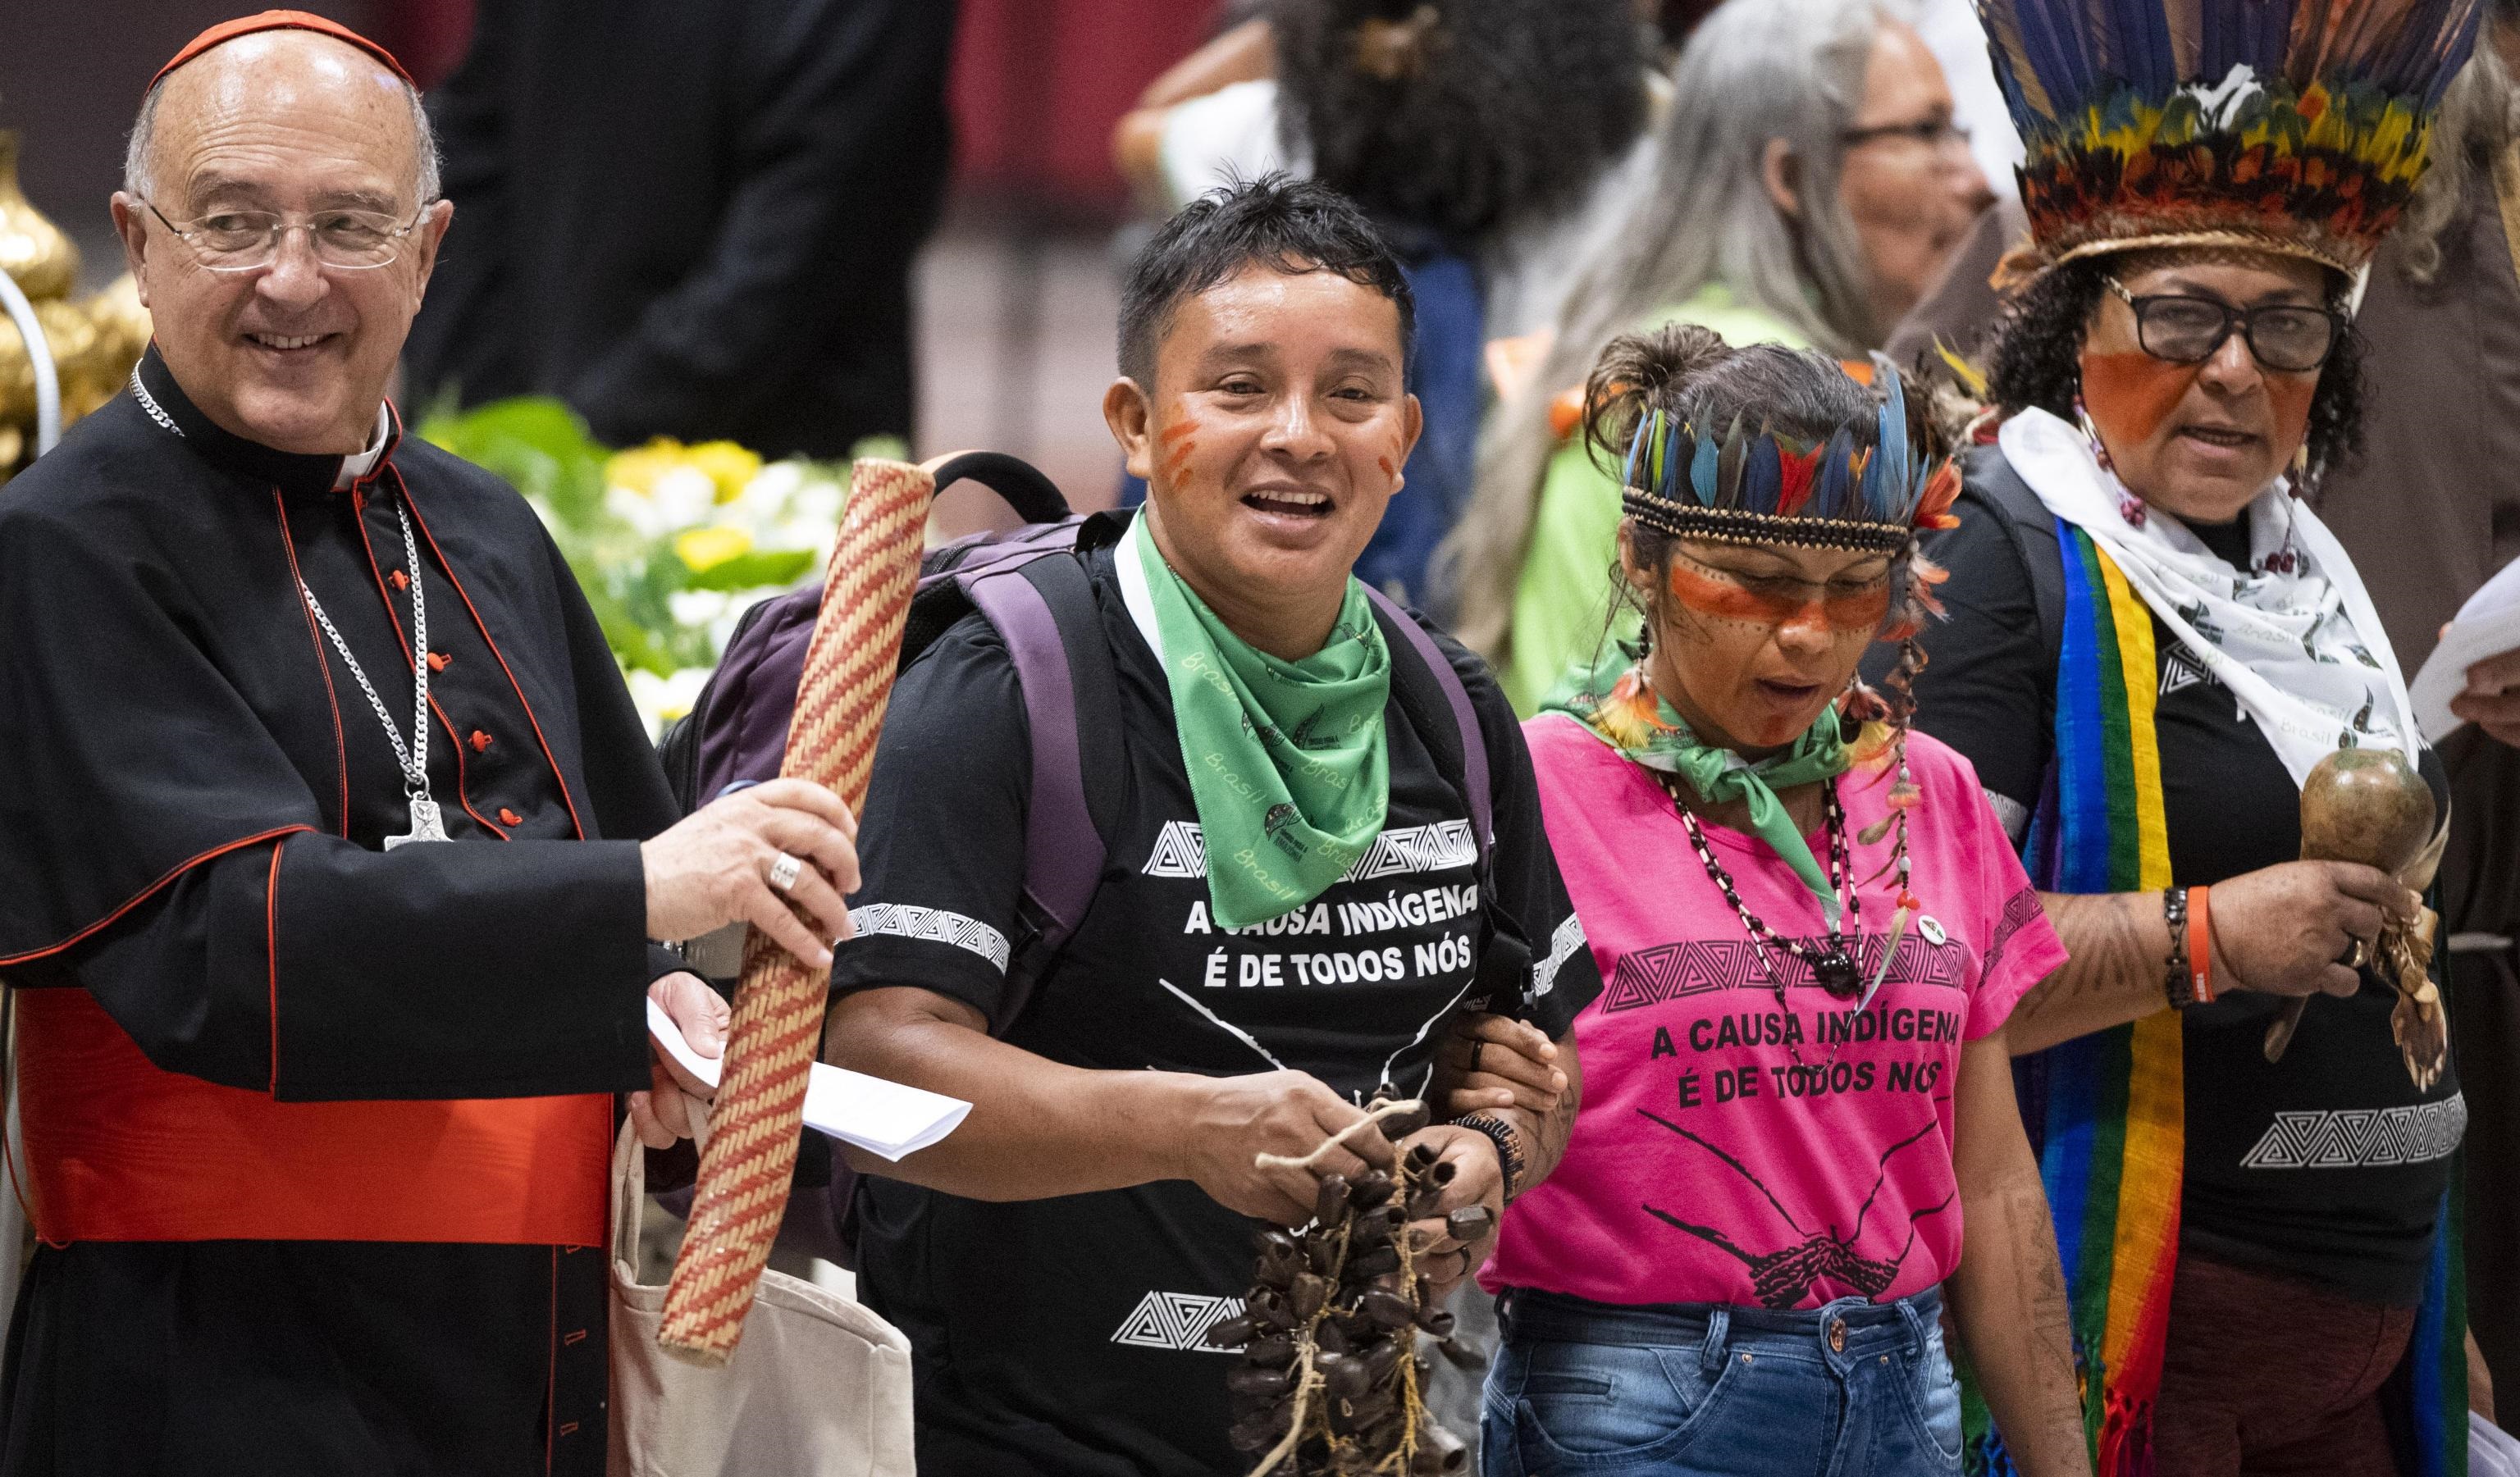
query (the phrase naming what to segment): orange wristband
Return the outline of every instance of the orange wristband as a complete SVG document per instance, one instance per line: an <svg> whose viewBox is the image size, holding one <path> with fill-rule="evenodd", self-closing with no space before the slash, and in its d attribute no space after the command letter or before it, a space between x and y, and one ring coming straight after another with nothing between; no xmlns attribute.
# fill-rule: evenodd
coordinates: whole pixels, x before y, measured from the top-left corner
<svg viewBox="0 0 2520 1477"><path fill-rule="evenodd" d="M2211 940L2208 886L2198 885L2187 888L2187 963L2193 1000L2198 1004L2211 1003L2216 997L2212 986Z"/></svg>

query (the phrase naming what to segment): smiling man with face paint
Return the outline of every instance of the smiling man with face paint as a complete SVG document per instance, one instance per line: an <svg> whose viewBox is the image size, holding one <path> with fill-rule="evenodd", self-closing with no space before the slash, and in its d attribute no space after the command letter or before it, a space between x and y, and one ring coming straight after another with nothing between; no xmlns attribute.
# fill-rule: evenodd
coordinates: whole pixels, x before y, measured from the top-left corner
<svg viewBox="0 0 2520 1477"><path fill-rule="evenodd" d="M1601 985L1541 831L1531 767L1508 708L1478 659L1370 593L1353 577L1420 427L1405 383L1413 307L1399 266L1360 211L1325 187L1271 178L1196 201L1158 232L1129 273L1106 422L1150 495L1142 515L1097 517L1079 537L1095 650L1067 649L1072 671L1109 670L1110 696L1079 717L1084 766L1119 777L1113 816L1096 816L1109 854L1089 912L1016 1003L1007 966L1032 945L1023 840L1037 777L1013 662L997 631L976 617L946 633L901 675L875 768L856 937L836 952L831 1059L974 1102L954 1139L875 1172L858 1201L863 1294L914 1343L921 1471L941 1476L1204 1474L1245 1467L1253 1432L1233 1427L1224 1378L1235 1364L1199 1344L1250 1285L1254 1223L1295 1226L1313 1217L1320 1172L1362 1173L1358 1155L1334 1152L1317 1171L1259 1165L1256 1155L1299 1156L1352 1124L1377 1089L1427 1092L1445 1019L1481 1003L1537 1057ZM1527 1112L1503 1089L1455 1106L1486 1112L1419 1135L1459 1168L1444 1205L1501 1205L1555 1164L1579 1094L1570 1043L1553 1050L1563 1107ZM1440 1237L1421 1265L1448 1291L1485 1253Z"/></svg>

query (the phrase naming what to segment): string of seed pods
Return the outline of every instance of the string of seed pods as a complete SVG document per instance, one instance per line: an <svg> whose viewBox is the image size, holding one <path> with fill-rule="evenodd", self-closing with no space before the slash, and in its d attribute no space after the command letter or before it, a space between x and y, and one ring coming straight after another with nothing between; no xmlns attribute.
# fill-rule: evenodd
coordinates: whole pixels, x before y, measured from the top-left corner
<svg viewBox="0 0 2520 1477"><path fill-rule="evenodd" d="M1426 1412L1422 1395L1430 1365L1416 1348L1421 1331L1455 1364L1475 1364L1476 1357L1453 1344L1454 1319L1435 1300L1405 1228L1434 1216L1455 1168L1420 1143L1400 1153L1393 1170L1371 1169L1352 1182L1336 1173L1321 1178L1314 1222L1297 1232L1266 1229L1255 1237L1256 1267L1243 1314L1216 1324L1205 1337L1212 1347L1241 1350L1241 1363L1227 1375L1234 1448L1255 1458L1250 1477L1421 1477L1468 1471L1467 1448ZM1295 1163L1310 1168L1369 1123L1395 1146L1425 1126L1429 1116L1422 1101L1375 1099L1366 1120ZM1473 1204L1445 1216L1447 1234L1465 1243L1486 1236L1493 1220L1487 1207Z"/></svg>

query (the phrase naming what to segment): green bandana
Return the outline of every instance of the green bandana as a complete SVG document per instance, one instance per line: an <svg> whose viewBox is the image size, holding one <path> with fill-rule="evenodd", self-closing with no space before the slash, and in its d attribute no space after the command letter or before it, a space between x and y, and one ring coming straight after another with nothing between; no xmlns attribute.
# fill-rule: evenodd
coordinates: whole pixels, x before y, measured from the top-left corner
<svg viewBox="0 0 2520 1477"><path fill-rule="evenodd" d="M1744 799L1752 830L1788 864L1822 905L1830 926L1835 927L1840 905L1832 887L1776 792L1846 773L1851 763L1835 710L1826 711L1790 747L1754 763L1730 749L1704 744L1650 686L1642 663L1614 649L1597 668L1571 672L1541 709L1567 713L1634 763L1682 777L1710 804Z"/></svg>
<svg viewBox="0 0 2520 1477"><path fill-rule="evenodd" d="M1390 654L1361 585L1351 577L1336 624L1321 651L1291 664L1254 649L1228 629L1162 559L1141 514L1129 535L1148 577L1181 743L1204 841L1211 904L1218 926L1242 927L1266 921L1313 900L1342 876L1382 831L1388 809L1388 759L1384 716L1390 684Z"/></svg>

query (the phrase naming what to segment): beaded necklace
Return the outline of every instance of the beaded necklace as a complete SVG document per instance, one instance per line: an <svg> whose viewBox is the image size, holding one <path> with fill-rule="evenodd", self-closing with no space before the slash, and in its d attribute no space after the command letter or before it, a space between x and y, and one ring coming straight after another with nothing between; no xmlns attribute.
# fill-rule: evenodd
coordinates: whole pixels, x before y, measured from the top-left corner
<svg viewBox="0 0 2520 1477"><path fill-rule="evenodd" d="M1822 799L1831 890L1842 902L1840 920L1831 922L1826 946L1818 948L1778 934L1743 903L1732 878L1714 854L1676 776L1653 770L1654 777L1668 794L1704 870L1736 914L1752 941L1780 1010L1791 1015L1783 980L1770 950L1781 950L1802 962L1832 998L1852 999L1863 989L1862 971L1848 948L1850 939L1860 940L1860 894L1847 884L1848 849L1845 822L1834 778L1823 784ZM1797 1068L1805 1066L1797 1047L1788 1039L1787 1051ZM1842 1037L1822 1066L1832 1064L1845 1044Z"/></svg>
<svg viewBox="0 0 2520 1477"><path fill-rule="evenodd" d="M1770 950L1781 950L1802 962L1830 996L1841 1001L1861 998L1856 1008L1863 1009L1884 978L1904 933L1906 918L1920 906L1909 891L1911 869L1907 812L1915 790L1908 769L1904 733L1897 746L1892 815L1862 837L1868 844L1882 838L1879 832L1895 826L1896 839L1892 858L1874 876L1895 873L1899 912L1879 971L1868 984L1854 951L1861 943L1860 888L1850 883L1848 827L1834 777L1822 788L1823 822L1828 840L1830 886L1841 901L1841 922L1831 922L1826 945L1817 947L1778 935L1741 901L1735 882L1712 851L1677 775L1648 769L1669 797L1703 869L1730 904L1749 935L1781 1011L1791 1014L1784 984ZM1821 1067L1833 1065L1850 1036L1841 1036ZM1797 1048L1788 1040L1787 1050L1797 1069L1806 1066Z"/></svg>

